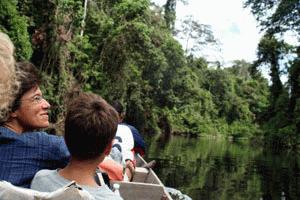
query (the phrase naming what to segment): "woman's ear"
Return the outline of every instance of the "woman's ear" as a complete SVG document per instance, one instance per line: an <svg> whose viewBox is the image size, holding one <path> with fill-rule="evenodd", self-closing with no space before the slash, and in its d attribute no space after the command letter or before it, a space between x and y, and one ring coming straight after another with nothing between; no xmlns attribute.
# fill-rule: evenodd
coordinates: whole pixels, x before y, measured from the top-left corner
<svg viewBox="0 0 300 200"><path fill-rule="evenodd" d="M17 115L17 111L13 111L15 112L11 112L9 116L11 118L15 118L19 115Z"/></svg>

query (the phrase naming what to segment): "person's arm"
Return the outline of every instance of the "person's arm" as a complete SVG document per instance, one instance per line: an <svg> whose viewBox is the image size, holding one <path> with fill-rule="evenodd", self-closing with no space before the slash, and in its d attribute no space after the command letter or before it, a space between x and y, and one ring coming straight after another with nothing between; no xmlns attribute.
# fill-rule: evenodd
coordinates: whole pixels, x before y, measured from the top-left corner
<svg viewBox="0 0 300 200"><path fill-rule="evenodd" d="M54 158L56 162L54 168L54 169L58 168L62 168L66 166L68 163L70 159L70 154L66 145L63 137L61 136L52 136L56 138L52 140L53 144L52 144L55 148L56 153L56 157Z"/></svg>
<svg viewBox="0 0 300 200"><path fill-rule="evenodd" d="M130 129L132 133L134 141L134 152L140 154L142 157L145 154L146 148L145 142L143 138L137 129L133 126L127 124L127 125Z"/></svg>
<svg viewBox="0 0 300 200"><path fill-rule="evenodd" d="M128 177L128 180L131 181L134 175L135 171L135 166L132 160L127 160L126 163L126 173Z"/></svg>

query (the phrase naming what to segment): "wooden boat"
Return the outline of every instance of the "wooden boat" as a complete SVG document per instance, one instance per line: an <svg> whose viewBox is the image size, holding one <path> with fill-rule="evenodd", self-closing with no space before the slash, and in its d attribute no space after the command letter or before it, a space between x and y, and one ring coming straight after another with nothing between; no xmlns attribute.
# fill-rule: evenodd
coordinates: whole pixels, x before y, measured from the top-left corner
<svg viewBox="0 0 300 200"><path fill-rule="evenodd" d="M145 160L139 155L138 156L137 154L136 159L137 166L135 170L135 173L131 182L117 181L113 181L112 184L117 183L120 185L120 189L119 189L121 197L125 200L172 200L172 199L170 195L165 189L164 185L163 184L152 169L149 169L141 167L145 164L147 164Z"/></svg>

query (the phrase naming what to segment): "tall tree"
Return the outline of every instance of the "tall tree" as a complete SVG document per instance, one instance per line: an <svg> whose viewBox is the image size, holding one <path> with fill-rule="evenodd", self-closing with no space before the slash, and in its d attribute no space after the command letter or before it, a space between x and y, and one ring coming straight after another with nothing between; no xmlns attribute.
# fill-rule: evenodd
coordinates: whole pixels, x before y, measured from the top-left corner
<svg viewBox="0 0 300 200"><path fill-rule="evenodd" d="M176 13L176 4L177 0L167 0L166 4L164 6L165 10L165 14L164 16L166 23L168 29L172 31L173 31L175 27Z"/></svg>
<svg viewBox="0 0 300 200"><path fill-rule="evenodd" d="M279 136L285 144L296 144L299 137L299 132L300 128L299 121L299 105L298 101L299 97L299 80L300 76L299 69L299 53L294 54L291 56L290 51L285 51L290 48L284 42L284 37L285 33L290 32L294 33L295 37L300 41L300 4L299 0L245 0L244 6L249 7L261 26L261 29L266 32L260 43L258 50L259 58L257 63L258 63L264 60L268 60L271 68L271 79L272 83L271 88L271 108L277 113L272 113L270 122L269 128L275 127L275 131L270 130L270 136L274 136L275 140L277 140ZM279 80L278 73L279 75L279 60L277 62L271 62L271 60L280 59L285 56L285 59L290 61L285 66L281 64L289 74L289 80L287 84L289 90L283 92L280 98L279 97L282 86ZM299 44L295 43L293 48L297 48L299 52ZM279 42L274 36L282 38Z"/></svg>
<svg viewBox="0 0 300 200"><path fill-rule="evenodd" d="M256 18L260 23L262 29L272 29L277 32L284 32L289 30L294 31L299 35L300 31L300 4L299 0L246 0L244 4L245 7L250 7L252 12L256 17Z"/></svg>
<svg viewBox="0 0 300 200"><path fill-rule="evenodd" d="M167 27L171 32L174 32L175 30L176 11L176 5L178 0L167 0L165 5L164 6L165 14L164 16ZM187 0L179 0L183 3L186 4L187 2Z"/></svg>
<svg viewBox="0 0 300 200"><path fill-rule="evenodd" d="M291 89L291 93L289 105L290 120L296 124L297 131L299 134L300 130L300 58L300 47L298 47L297 50L297 59L294 60L292 64L290 69L289 80Z"/></svg>
<svg viewBox="0 0 300 200"><path fill-rule="evenodd" d="M285 57L288 52L289 48L289 44L288 46L284 41L278 41L275 36L271 33L266 33L262 39L260 41L258 46L258 50L257 54L258 58L254 65L257 66L262 65L266 65L270 67L271 86L270 87L271 96L270 103L270 107L271 115L273 111L274 111L276 102L278 98L282 92L283 88L283 85L280 78L280 61L282 61Z"/></svg>
<svg viewBox="0 0 300 200"><path fill-rule="evenodd" d="M188 16L182 21L181 26L177 31L177 37L185 41L185 50L186 54L194 54L198 52L203 49L203 47L211 45L216 46L218 46L218 42L214 35L210 25L200 23L200 22L196 20L191 16Z"/></svg>

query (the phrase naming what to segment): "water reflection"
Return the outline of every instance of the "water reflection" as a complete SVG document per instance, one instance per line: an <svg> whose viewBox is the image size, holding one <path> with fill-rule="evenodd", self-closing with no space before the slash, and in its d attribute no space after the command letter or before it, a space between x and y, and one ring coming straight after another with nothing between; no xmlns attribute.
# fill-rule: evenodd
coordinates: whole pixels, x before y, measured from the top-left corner
<svg viewBox="0 0 300 200"><path fill-rule="evenodd" d="M234 143L222 140L202 138L201 139L176 137L163 141L153 137L147 139L148 147L147 160L157 159L158 166L154 169L165 185L176 188L187 194L195 200L200 199L250 199L261 199L263 200L276 199L286 200L291 199L300 199L300 182L299 156L292 152L284 152L276 154L268 150L258 147L254 147L245 142Z"/></svg>

